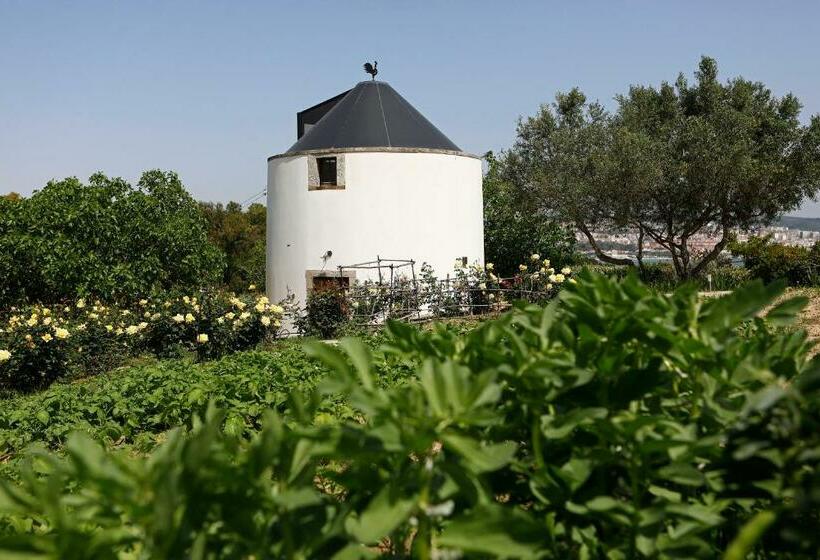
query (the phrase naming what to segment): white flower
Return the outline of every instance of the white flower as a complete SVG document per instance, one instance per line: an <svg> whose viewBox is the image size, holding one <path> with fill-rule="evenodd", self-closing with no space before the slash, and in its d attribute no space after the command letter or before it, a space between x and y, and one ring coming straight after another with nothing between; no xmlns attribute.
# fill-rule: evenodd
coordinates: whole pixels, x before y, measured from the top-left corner
<svg viewBox="0 0 820 560"><path fill-rule="evenodd" d="M479 282L478 288L482 290L486 290L487 286L486 283L482 283L484 282L480 283Z"/></svg>
<svg viewBox="0 0 820 560"><path fill-rule="evenodd" d="M250 317L250 313L248 312L244 312L240 314L240 319L243 320L244 320Z"/></svg>
<svg viewBox="0 0 820 560"><path fill-rule="evenodd" d="M55 334L56 338L63 340L69 337L70 333L67 329L57 327L56 329L55 327Z"/></svg>
<svg viewBox="0 0 820 560"><path fill-rule="evenodd" d="M148 304L148 300L146 299L143 299L139 300L139 305L144 306L146 306Z"/></svg>
<svg viewBox="0 0 820 560"><path fill-rule="evenodd" d="M545 259L543 262L543 266L546 268L549 268L551 263L549 259Z"/></svg>
<svg viewBox="0 0 820 560"><path fill-rule="evenodd" d="M216 320L218 324L223 324L224 322L224 318L222 317L220 317Z"/></svg>
<svg viewBox="0 0 820 560"><path fill-rule="evenodd" d="M85 307L86 303L84 299L81 299L76 302L76 307L79 309L81 309Z"/></svg>
<svg viewBox="0 0 820 560"><path fill-rule="evenodd" d="M229 320L232 320L235 316L236 315L232 312L227 312L224 317Z"/></svg>
<svg viewBox="0 0 820 560"><path fill-rule="evenodd" d="M264 312L267 308L267 304L260 302L256 304L255 309L256 311L260 313Z"/></svg>
<svg viewBox="0 0 820 560"><path fill-rule="evenodd" d="M106 329L108 332L112 332L114 329L112 325L106 325Z"/></svg>
<svg viewBox="0 0 820 560"><path fill-rule="evenodd" d="M494 264L492 263L486 263L486 270L491 271L494 269Z"/></svg>
<svg viewBox="0 0 820 560"><path fill-rule="evenodd" d="M539 261L540 259L540 255L536 253L533 253L530 258L534 262Z"/></svg>
<svg viewBox="0 0 820 560"><path fill-rule="evenodd" d="M195 318L191 313L187 313L185 316L185 322L189 323L194 322Z"/></svg>
<svg viewBox="0 0 820 560"><path fill-rule="evenodd" d="M570 267L565 267L561 269L561 273L564 275L568 275L572 272Z"/></svg>
<svg viewBox="0 0 820 560"><path fill-rule="evenodd" d="M354 309L357 309L359 306L359 302L357 301L353 301L351 304Z"/></svg>
<svg viewBox="0 0 820 560"><path fill-rule="evenodd" d="M260 321L263 325L267 327L270 326L271 322L271 321L270 317L266 316L262 316L260 319Z"/></svg>
<svg viewBox="0 0 820 560"><path fill-rule="evenodd" d="M40 337L43 341L48 342L52 340L52 337L48 332Z"/></svg>
<svg viewBox="0 0 820 560"><path fill-rule="evenodd" d="M139 329L139 327L135 325L129 325L125 330L126 334L130 335L134 335L138 333Z"/></svg>
<svg viewBox="0 0 820 560"><path fill-rule="evenodd" d="M138 326L140 330L147 328L148 324L149 323L144 322L140 322Z"/></svg>
<svg viewBox="0 0 820 560"><path fill-rule="evenodd" d="M52 318L50 317L45 317L42 323L47 326L51 324L52 320Z"/></svg>
<svg viewBox="0 0 820 560"><path fill-rule="evenodd" d="M248 286L248 290L251 291L257 290L255 284L251 284Z"/></svg>
<svg viewBox="0 0 820 560"><path fill-rule="evenodd" d="M179 323L183 322L186 319L180 314L178 314L174 316L173 315L172 319L174 322Z"/></svg>
<svg viewBox="0 0 820 560"><path fill-rule="evenodd" d="M257 300L258 303L264 304L266 305L270 303L270 300L265 296L260 296Z"/></svg>
<svg viewBox="0 0 820 560"><path fill-rule="evenodd" d="M4 362L9 360L11 357L11 352L3 349L4 350L0 350L0 362Z"/></svg>
<svg viewBox="0 0 820 560"><path fill-rule="evenodd" d="M284 313L284 308L278 305L275 304L270 306L270 311L275 314L280 315Z"/></svg>
<svg viewBox="0 0 820 560"><path fill-rule="evenodd" d="M210 340L209 339L208 334L203 333L198 335L196 341L201 344L206 343Z"/></svg>
<svg viewBox="0 0 820 560"><path fill-rule="evenodd" d="M528 268L527 265L523 264L521 264L520 266L519 264L519 269L521 272L525 272L527 269Z"/></svg>
<svg viewBox="0 0 820 560"><path fill-rule="evenodd" d="M565 278L565 276L564 275L559 273L555 275L555 279L554 281L559 284L564 282Z"/></svg>

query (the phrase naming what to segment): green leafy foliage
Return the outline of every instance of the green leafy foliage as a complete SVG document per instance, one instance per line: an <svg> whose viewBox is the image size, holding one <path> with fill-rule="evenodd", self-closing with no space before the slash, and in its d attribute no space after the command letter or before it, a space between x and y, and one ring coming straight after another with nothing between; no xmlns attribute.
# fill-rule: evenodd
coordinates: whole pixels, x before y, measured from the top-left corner
<svg viewBox="0 0 820 560"><path fill-rule="evenodd" d="M266 209L264 205L259 203L250 204L245 211L239 203L233 202L227 204L199 202L199 207L207 222L209 240L224 253L225 267L221 282L230 289L239 292L246 290L249 285L254 285L257 289L264 290L265 282L265 257Z"/></svg>
<svg viewBox="0 0 820 560"><path fill-rule="evenodd" d="M276 413L264 414L257 433L239 429L231 414L208 413L204 422L194 422L189 436L176 432L148 458L109 453L82 439L70 440L64 460L38 453L16 483L4 482L0 507L6 514L0 550L43 557L84 558L276 557L293 558L432 557L601 558L715 558L727 551L727 558L812 558L818 545L816 530L820 501L820 360L808 360L805 334L770 326L787 324L805 301L787 301L771 309L769 323L759 316L783 290L754 282L725 298L701 301L692 285L663 296L630 277L620 282L584 272L547 307L527 305L464 334L445 327L423 330L392 322L379 353L357 339L343 339L337 347L312 342L307 352L332 372L307 393L292 391ZM413 369L411 378L384 383L385 364ZM341 400L345 414L328 414L327 403Z"/></svg>
<svg viewBox="0 0 820 560"><path fill-rule="evenodd" d="M497 273L503 276L511 276L518 272L518 265L528 260L530 254L537 253L548 260L570 266L576 259L574 233L559 223L548 219L535 208L528 205L526 199L518 195L513 185L502 177L501 164L491 152L485 155L488 168L483 180L485 260L496 265Z"/></svg>
<svg viewBox="0 0 820 560"><path fill-rule="evenodd" d="M51 182L28 198L0 200L0 305L4 306L25 301L51 303L80 296L102 297L107 300L174 288L188 290L213 283L220 278L223 262L218 250L207 239L206 223L196 203L186 191L175 173L152 170L143 174L136 188L119 178L110 178L100 173L93 175L86 185L74 178Z"/></svg>
<svg viewBox="0 0 820 560"><path fill-rule="evenodd" d="M743 258L745 266L753 277L769 282L780 279L784 280L791 286L810 286L817 285L820 280L820 247L816 244L810 248L774 243L769 235L764 237L752 237L746 242L735 242L730 247L731 252Z"/></svg>

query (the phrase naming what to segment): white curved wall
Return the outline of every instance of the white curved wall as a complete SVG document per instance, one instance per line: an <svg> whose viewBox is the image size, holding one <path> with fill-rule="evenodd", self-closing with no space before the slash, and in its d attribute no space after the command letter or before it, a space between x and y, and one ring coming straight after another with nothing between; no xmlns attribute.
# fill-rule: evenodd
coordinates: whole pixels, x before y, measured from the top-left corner
<svg viewBox="0 0 820 560"><path fill-rule="evenodd" d="M423 262L429 263L440 277L452 272L455 258L466 256L470 262L483 262L483 221L481 161L472 157L434 153L372 152L345 152L345 190L308 190L308 155L274 158L268 161L267 248L267 292L272 301L279 301L292 292L303 303L306 295L305 270L337 271L337 266L384 258L415 259L417 275ZM379 277L377 271L356 270L356 280ZM325 265L321 257L329 250L334 253Z"/></svg>

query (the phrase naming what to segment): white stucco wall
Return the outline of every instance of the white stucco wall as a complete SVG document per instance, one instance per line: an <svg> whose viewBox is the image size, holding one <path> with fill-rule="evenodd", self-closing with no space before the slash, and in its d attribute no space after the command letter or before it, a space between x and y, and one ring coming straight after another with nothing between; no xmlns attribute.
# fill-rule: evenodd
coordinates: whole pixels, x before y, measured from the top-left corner
<svg viewBox="0 0 820 560"><path fill-rule="evenodd" d="M438 153L373 152L345 152L345 190L308 190L308 155L274 158L268 161L267 290L272 301L279 301L292 292L303 303L306 295L305 270L337 271L337 266L384 258L415 259L417 274L423 262L429 263L440 277L452 272L455 258L466 256L470 262L483 262L482 172L480 160L472 157ZM365 280L369 271L357 270L356 280ZM325 265L321 257L329 250L334 253ZM371 271L371 278L377 278L377 271Z"/></svg>

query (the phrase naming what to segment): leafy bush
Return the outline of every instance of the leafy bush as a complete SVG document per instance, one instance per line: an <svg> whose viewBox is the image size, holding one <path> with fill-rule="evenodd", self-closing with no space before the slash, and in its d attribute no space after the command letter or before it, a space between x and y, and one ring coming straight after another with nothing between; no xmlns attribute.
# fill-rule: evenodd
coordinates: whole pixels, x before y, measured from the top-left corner
<svg viewBox="0 0 820 560"><path fill-rule="evenodd" d="M284 309L278 305L271 305L265 296L244 296L240 298L227 293L207 291L194 296L145 298L124 306L104 305L98 301L90 305L83 298L71 305L46 306L38 305L12 309L8 314L0 314L0 389L28 390L40 388L73 372L88 375L109 369L127 357L148 353L161 357L187 350L196 350L201 360L218 357L230 352L251 348L266 338L274 336L280 325Z"/></svg>
<svg viewBox="0 0 820 560"><path fill-rule="evenodd" d="M348 310L344 291L330 289L313 291L307 295L304 313L297 318L296 325L300 333L307 336L313 336L328 339L335 337L338 330L348 319Z"/></svg>
<svg viewBox="0 0 820 560"><path fill-rule="evenodd" d="M782 290L753 283L724 298L702 302L690 284L665 297L631 277L619 282L585 273L548 307L526 306L463 335L441 328L424 331L391 322L384 353L398 363L417 365L414 381L386 386L379 381L381 360L356 339L343 339L340 349L314 342L308 350L334 372L310 395L289 394L288 423L271 412L248 444L239 440L246 424L213 412L186 437L175 431L149 459L105 452L85 438L71 439L65 460L42 454L32 466L47 464L40 477L23 472L19 486L4 482L0 506L7 514L0 550L56 557L108 557L129 554L153 558L208 557L287 557L358 558L375 556L577 558L713 558L728 549L727 558L745 558L753 548L757 558L812 558L819 543L815 528L820 508L820 360L808 361L805 333L769 328L791 320L804 301L790 300L771 308L765 321L757 316ZM321 403L341 397L357 411L353 418L336 420L324 414Z"/></svg>
<svg viewBox="0 0 820 560"><path fill-rule="evenodd" d="M576 260L575 239L574 232L558 222L548 219L540 212L532 208L515 194L515 190L501 175L498 161L491 152L485 156L488 166L488 171L483 181L485 259L495 264L498 274L509 276L517 273L519 263L526 262L531 253L536 252L545 258L566 265L571 264Z"/></svg>
<svg viewBox="0 0 820 560"><path fill-rule="evenodd" d="M734 243L731 247L731 251L735 254L743 257L745 266L753 277L769 282L779 279L783 279L791 286L809 286L816 285L820 279L820 247L816 244L810 249L803 247L779 244L772 241L771 236L750 238L746 243Z"/></svg>
<svg viewBox="0 0 820 560"><path fill-rule="evenodd" d="M266 226L266 209L263 204L253 203L245 211L239 203L230 202L226 205L219 203L208 203L200 202L199 206L207 222L209 240L224 253L226 264L221 282L230 289L237 292L243 291L250 285L254 285L259 289L265 289L265 248Z"/></svg>
<svg viewBox="0 0 820 560"><path fill-rule="evenodd" d="M223 265L220 253L207 239L206 223L196 203L185 190L176 173L153 170L143 174L136 189L122 180L95 173L86 186L74 178L49 182L45 188L28 198L18 200L0 199L0 306L38 301L52 303L81 296L113 300L141 293L177 288L187 291L220 280Z"/></svg>
<svg viewBox="0 0 820 560"><path fill-rule="evenodd" d="M738 288L753 278L747 269L726 263L713 262L708 265L700 276L689 280L701 290L706 291L728 291ZM653 288L664 291L671 291L681 284L671 263L649 263L644 265L644 271L641 277L642 281ZM595 264L584 265L589 270L617 278L622 279L634 272L630 267L622 266ZM711 276L711 283L708 281Z"/></svg>

